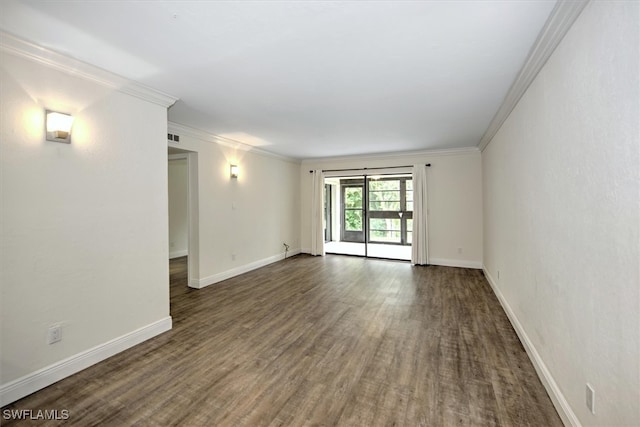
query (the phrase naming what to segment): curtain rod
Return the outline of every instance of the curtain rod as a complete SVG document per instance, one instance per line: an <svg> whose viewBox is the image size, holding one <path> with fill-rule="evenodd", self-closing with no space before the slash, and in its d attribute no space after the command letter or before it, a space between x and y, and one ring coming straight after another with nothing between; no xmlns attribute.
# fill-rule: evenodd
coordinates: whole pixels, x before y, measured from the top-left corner
<svg viewBox="0 0 640 427"><path fill-rule="evenodd" d="M404 168L413 167L410 165L408 166L394 166L386 167L358 168L338 169L322 170L322 172L334 172L351 171L366 170L385 169ZM430 163L424 165L427 167L431 167ZM313 173L313 169L308 172Z"/></svg>

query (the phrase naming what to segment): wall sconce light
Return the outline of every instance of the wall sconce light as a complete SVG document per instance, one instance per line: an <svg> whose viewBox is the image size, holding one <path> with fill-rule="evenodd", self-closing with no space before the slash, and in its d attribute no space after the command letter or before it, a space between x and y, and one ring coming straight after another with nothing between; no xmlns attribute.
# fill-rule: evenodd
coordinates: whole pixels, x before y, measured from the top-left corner
<svg viewBox="0 0 640 427"><path fill-rule="evenodd" d="M74 118L70 115L46 110L46 140L56 142L69 143L71 142L70 137L71 128Z"/></svg>
<svg viewBox="0 0 640 427"><path fill-rule="evenodd" d="M237 179L239 174L239 167L236 165L230 165L230 178Z"/></svg>

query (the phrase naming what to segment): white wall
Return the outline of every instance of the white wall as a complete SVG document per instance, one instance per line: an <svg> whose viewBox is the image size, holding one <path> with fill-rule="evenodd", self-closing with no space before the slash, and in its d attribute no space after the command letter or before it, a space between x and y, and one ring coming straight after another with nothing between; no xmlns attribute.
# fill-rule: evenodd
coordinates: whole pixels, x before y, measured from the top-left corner
<svg viewBox="0 0 640 427"><path fill-rule="evenodd" d="M427 153L353 157L339 159L307 160L303 161L300 174L302 219L301 230L302 247L304 252L310 252L311 238L310 222L311 200L311 175L308 170L317 169L334 169L400 166L427 163L433 164L428 170L429 250L429 258L431 264L479 268L482 264L482 195L481 156L478 150L471 149L446 152L435 152Z"/></svg>
<svg viewBox="0 0 640 427"><path fill-rule="evenodd" d="M627 426L640 424L640 282L639 275L640 171L639 10L639 2L594 2L587 6L497 134L483 152L484 198L484 264L487 274L543 374L556 401L567 406L559 411L568 423L587 425ZM585 383L590 383L596 391L595 416L586 408Z"/></svg>
<svg viewBox="0 0 640 427"><path fill-rule="evenodd" d="M199 220L199 232L197 270L192 272L190 286L202 287L284 258L284 242L290 245L290 254L299 251L300 203L299 162L252 150L246 151L215 142L212 135L177 125L170 125L171 132L180 135L180 144L169 144L187 150L197 152ZM238 179L230 179L228 166L232 163L240 166L240 175Z"/></svg>
<svg viewBox="0 0 640 427"><path fill-rule="evenodd" d="M0 126L0 183L1 342L0 380L6 392L9 383L29 377L37 371L159 322L170 328L168 270L166 108L22 58L3 52L0 58L1 113ZM44 108L73 113L75 118L71 145L44 141ZM46 342L48 326L62 324L62 341L52 345Z"/></svg>
<svg viewBox="0 0 640 427"><path fill-rule="evenodd" d="M168 193L169 207L168 211L169 221L169 257L174 258L184 256L188 254L188 164L186 158L182 159L170 159L168 163Z"/></svg>

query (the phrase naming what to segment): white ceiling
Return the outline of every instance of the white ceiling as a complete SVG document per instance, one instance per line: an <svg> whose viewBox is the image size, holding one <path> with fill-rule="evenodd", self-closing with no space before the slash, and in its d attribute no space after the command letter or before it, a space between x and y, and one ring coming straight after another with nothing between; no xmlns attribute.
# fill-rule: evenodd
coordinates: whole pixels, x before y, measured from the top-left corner
<svg viewBox="0 0 640 427"><path fill-rule="evenodd" d="M305 158L477 146L526 58L556 1L273 1L33 1L3 0L0 6L0 28L28 40L108 70L181 99L169 110L169 120L290 157Z"/></svg>

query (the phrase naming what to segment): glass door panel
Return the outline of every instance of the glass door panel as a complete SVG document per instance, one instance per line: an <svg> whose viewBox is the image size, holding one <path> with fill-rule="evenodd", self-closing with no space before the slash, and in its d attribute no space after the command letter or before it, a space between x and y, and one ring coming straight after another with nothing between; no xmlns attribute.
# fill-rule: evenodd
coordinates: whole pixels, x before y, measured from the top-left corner
<svg viewBox="0 0 640 427"><path fill-rule="evenodd" d="M391 218L370 218L369 223L369 242L392 243L401 244L401 220L398 218L395 219Z"/></svg>
<svg viewBox="0 0 640 427"><path fill-rule="evenodd" d="M412 186L411 175L393 175L389 176L369 177L367 184L368 207L367 252L369 256L376 257L408 260L411 256L408 222L412 220Z"/></svg>
<svg viewBox="0 0 640 427"><path fill-rule="evenodd" d="M343 180L342 191L342 203L343 207L342 212L342 241L364 243L364 180Z"/></svg>

